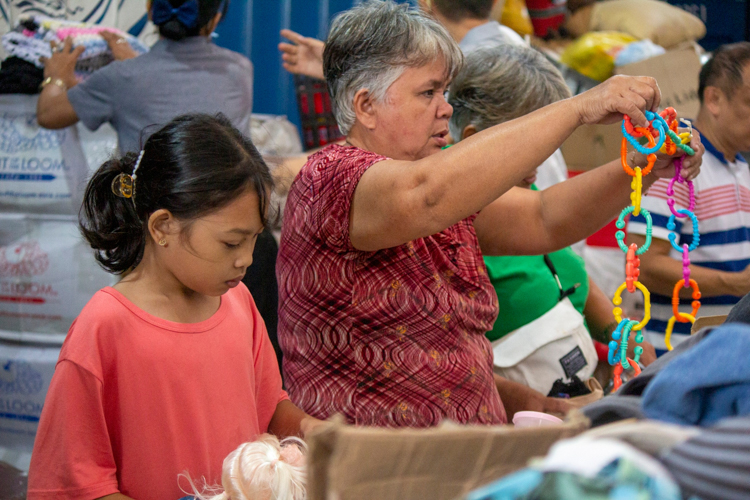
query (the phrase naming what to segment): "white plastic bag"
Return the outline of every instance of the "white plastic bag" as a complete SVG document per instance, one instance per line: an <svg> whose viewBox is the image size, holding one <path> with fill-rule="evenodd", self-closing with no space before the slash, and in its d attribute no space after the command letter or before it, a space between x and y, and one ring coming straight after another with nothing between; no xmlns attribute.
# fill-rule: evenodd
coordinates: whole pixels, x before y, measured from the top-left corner
<svg viewBox="0 0 750 500"><path fill-rule="evenodd" d="M91 251L79 233L76 218L71 216L34 215L28 214L0 214L0 330L40 334L51 334L50 338L62 338L68 330L72 322L96 291L113 283L115 279L98 266ZM22 340L29 337L14 337L8 333L2 333L4 337ZM46 338L42 335L37 340Z"/></svg>
<svg viewBox="0 0 750 500"><path fill-rule="evenodd" d="M75 126L59 130L50 130L39 127L36 121L36 96L18 95L0 95L0 212L16 212L77 214L88 173L88 169Z"/></svg>

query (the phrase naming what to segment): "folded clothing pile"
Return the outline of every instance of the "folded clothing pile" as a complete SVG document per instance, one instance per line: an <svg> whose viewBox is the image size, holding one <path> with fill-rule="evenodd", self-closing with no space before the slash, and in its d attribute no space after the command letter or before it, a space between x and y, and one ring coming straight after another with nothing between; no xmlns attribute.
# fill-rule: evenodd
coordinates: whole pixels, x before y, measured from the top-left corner
<svg viewBox="0 0 750 500"><path fill-rule="evenodd" d="M1 37L3 47L8 54L33 64L39 68L43 68L41 57L51 58L51 51L50 42L62 43L67 37L71 37L73 47L84 46L85 50L78 59L75 70L78 79L84 79L98 69L115 60L107 43L99 34L103 31L108 31L123 37L137 53L143 54L149 49L134 37L114 28L98 26L90 23L79 23L47 18L40 16L22 16L15 24L14 29Z"/></svg>
<svg viewBox="0 0 750 500"><path fill-rule="evenodd" d="M39 87L43 80L43 70L30 63L15 56L12 56L5 59L0 66L0 94L35 94L39 92Z"/></svg>

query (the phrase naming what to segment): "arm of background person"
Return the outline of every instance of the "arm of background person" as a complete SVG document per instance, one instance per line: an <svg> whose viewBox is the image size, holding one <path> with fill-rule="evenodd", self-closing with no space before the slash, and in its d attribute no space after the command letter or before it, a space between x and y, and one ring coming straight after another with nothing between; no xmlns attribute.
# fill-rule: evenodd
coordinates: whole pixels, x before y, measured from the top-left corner
<svg viewBox="0 0 750 500"><path fill-rule="evenodd" d="M76 123L79 119L67 96L67 89L74 87L78 83L74 73L75 65L78 58L85 49L82 45L73 49L71 39L66 37L61 52L57 52L55 43L51 41L52 55L49 59L43 58L44 66L44 78L49 77L62 80L66 89L54 83L47 84L40 93L37 104L37 121L40 126L50 129L64 128Z"/></svg>
<svg viewBox="0 0 750 500"><path fill-rule="evenodd" d="M351 205L349 225L351 244L358 250L371 251L398 246L414 239L434 234L478 212L515 186L555 151L576 128L582 124L614 123L627 113L638 125L646 122L643 111L658 107L660 94L654 79L646 77L628 77L616 76L577 96L552 104L518 119L494 126L477 133L450 148L416 161L385 160L375 164L364 172L355 190ZM597 183L604 190L585 197L594 202L586 206L579 202L575 210L582 215L598 211L600 202L616 193L623 199L617 202L621 209L627 202L630 179L622 173L615 181L614 168L577 177L606 176L606 181ZM355 114L367 113L369 108L367 90L363 88L355 96ZM565 213L564 207L544 207L537 203L537 216L542 212ZM691 176L696 175L700 159L690 158ZM543 192L557 191L578 178L574 178ZM529 228L507 222L510 226L526 232ZM566 239L558 248L583 238ZM543 253L545 249L529 248L529 253ZM673 175L673 167L667 167L668 175ZM571 202L559 196L561 202ZM524 238L516 235L516 242ZM546 201L556 197L545 196Z"/></svg>
<svg viewBox="0 0 750 500"><path fill-rule="evenodd" d="M302 168L306 163L309 155L305 153L301 155L283 158L274 159L269 162L272 166L275 162L277 165L270 170L274 180L274 190L277 195L285 197L288 193L294 180Z"/></svg>
<svg viewBox="0 0 750 500"><path fill-rule="evenodd" d="M512 421L513 415L520 411L534 411L564 415L570 411L571 407L564 399L547 397L541 393L522 384L514 382L494 374L495 383L505 409L508 421Z"/></svg>
<svg viewBox="0 0 750 500"><path fill-rule="evenodd" d="M278 45L278 49L282 52L282 64L285 69L291 73L304 75L323 80L325 79L323 71L323 54L325 43L319 40L313 38L305 37L291 30L285 29L281 31L281 35L294 43L292 44L283 42Z"/></svg>
<svg viewBox="0 0 750 500"><path fill-rule="evenodd" d="M272 174L275 184L274 190L279 196L283 196L287 195L294 180L308 160L309 157L328 146L323 146L306 151L299 155L281 158L273 158L270 163L278 165L272 169Z"/></svg>
<svg viewBox="0 0 750 500"><path fill-rule="evenodd" d="M681 260L670 257L671 243L664 239L653 238L649 250L640 256L641 263L639 280L653 293L657 293L671 297L676 283L683 279L683 269ZM742 296L750 292L750 265L740 272L730 272L712 269L691 263L690 267L691 273L690 277L699 284L702 296L709 297L724 295ZM626 240L627 244L636 243L639 247L645 243L645 235L628 234ZM692 288L687 289L683 287L680 294L681 298L690 298L692 293Z"/></svg>
<svg viewBox="0 0 750 500"><path fill-rule="evenodd" d="M315 428L321 425L325 424L325 422L308 415L289 400L286 399L278 403L268 428L268 432L276 436L281 439L285 437L293 436L304 437Z"/></svg>
<svg viewBox="0 0 750 500"><path fill-rule="evenodd" d="M618 324L613 315L613 311L614 305L610 300L591 278L589 278L589 293L584 310L584 315L592 338L606 345L611 341L611 334L616 328ZM644 340L640 345L644 349L639 361L646 367L656 360L656 353L652 344ZM628 355L631 359L634 357L635 339L636 334L634 331L630 337L628 351Z"/></svg>

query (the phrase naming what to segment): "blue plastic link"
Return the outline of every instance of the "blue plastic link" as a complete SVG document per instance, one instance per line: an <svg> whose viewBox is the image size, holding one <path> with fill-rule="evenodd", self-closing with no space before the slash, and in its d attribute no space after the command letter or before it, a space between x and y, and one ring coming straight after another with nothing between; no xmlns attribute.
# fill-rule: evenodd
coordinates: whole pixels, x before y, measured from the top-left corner
<svg viewBox="0 0 750 500"><path fill-rule="evenodd" d="M627 254L628 248L624 242L625 238L625 232L621 230L625 229L625 217L633 212L635 208L634 206L629 206L622 211L616 223L616 227L620 229L615 235L619 246L622 251ZM641 206L640 211L646 219L647 226L646 229L646 239L643 246L637 249L635 253L639 256L646 252L649 248L652 240L652 231L653 227L652 218L650 212Z"/></svg>
<svg viewBox="0 0 750 500"><path fill-rule="evenodd" d="M685 209L681 209L676 212L690 218L693 225L693 239L687 251L693 251L699 246L700 240L699 223L697 218L692 211ZM682 253L683 249L678 245L677 240L678 235L675 232L671 232L668 236L670 242L673 248L678 252ZM674 213L669 218L667 225L667 229L671 231L675 231L676 227Z"/></svg>
<svg viewBox="0 0 750 500"><path fill-rule="evenodd" d="M650 111L645 111L646 119L652 122L652 126L659 131L659 136L655 146L653 148L649 148L640 144L637 139L628 133L626 129L624 119L622 125L622 132L624 136L633 147L641 153L646 155L658 152L665 142L667 135L664 129L669 130L665 120L657 114Z"/></svg>

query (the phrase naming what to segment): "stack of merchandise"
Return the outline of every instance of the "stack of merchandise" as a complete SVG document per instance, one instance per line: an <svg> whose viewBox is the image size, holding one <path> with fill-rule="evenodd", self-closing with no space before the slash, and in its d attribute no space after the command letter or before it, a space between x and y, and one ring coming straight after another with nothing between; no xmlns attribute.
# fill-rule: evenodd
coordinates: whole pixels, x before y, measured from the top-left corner
<svg viewBox="0 0 750 500"><path fill-rule="evenodd" d="M149 50L135 37L114 28L98 26L87 23L79 23L36 16L26 16L20 18L12 31L2 36L2 46L9 55L30 63L41 69L43 65L39 58L51 58L51 49L50 42L62 43L66 38L71 38L73 47L84 46L85 50L78 59L75 70L79 79L85 79L94 71L112 62L114 59L106 41L99 35L103 31L111 32L125 39L137 53L142 54Z"/></svg>
<svg viewBox="0 0 750 500"><path fill-rule="evenodd" d="M41 411L63 340L70 325L85 304L97 290L112 283L112 278L98 266L91 251L81 238L77 225L77 213L90 168L86 153L96 149L99 154L91 163L96 164L111 154L116 145L114 132L80 133L76 126L58 130L47 130L36 125L36 95L0 94L0 463L0 470L27 469ZM2 469L3 462L15 468Z"/></svg>

